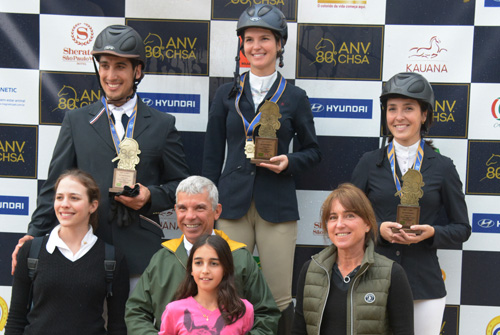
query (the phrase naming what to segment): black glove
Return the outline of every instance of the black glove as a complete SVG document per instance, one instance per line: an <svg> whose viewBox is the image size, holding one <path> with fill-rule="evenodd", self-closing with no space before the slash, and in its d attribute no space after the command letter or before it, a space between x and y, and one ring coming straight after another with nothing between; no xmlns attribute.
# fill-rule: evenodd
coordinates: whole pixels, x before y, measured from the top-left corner
<svg viewBox="0 0 500 335"><path fill-rule="evenodd" d="M109 223L116 219L117 225L120 227L125 227L129 226L135 221L136 211L115 200L114 196L124 195L130 197L135 197L139 195L140 189L139 185L137 184L132 188L125 185L123 191L111 195L110 204L110 208Z"/></svg>

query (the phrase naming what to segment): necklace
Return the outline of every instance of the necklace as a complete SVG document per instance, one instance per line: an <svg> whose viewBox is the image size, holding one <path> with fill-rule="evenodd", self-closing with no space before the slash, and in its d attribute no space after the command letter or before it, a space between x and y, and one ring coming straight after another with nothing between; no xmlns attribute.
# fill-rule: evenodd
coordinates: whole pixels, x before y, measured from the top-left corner
<svg viewBox="0 0 500 335"><path fill-rule="evenodd" d="M209 318L214 311L218 309L217 308L211 311L207 314L206 315L202 309L202 306L205 310L209 310L208 309L203 307L198 301L197 304L197 305L202 315L206 320L207 321L209 321Z"/></svg>

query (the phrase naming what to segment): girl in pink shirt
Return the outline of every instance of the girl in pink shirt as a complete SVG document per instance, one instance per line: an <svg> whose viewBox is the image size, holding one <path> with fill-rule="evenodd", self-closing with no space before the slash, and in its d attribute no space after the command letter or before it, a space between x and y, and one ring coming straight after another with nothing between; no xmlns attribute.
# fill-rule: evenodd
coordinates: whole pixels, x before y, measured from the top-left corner
<svg viewBox="0 0 500 335"><path fill-rule="evenodd" d="M226 241L218 235L202 235L193 246L188 259L185 278L178 290L176 296L178 300L172 302L167 305L162 317L159 335L181 335L185 334L198 335L232 335L245 334L250 331L253 325L254 316L253 305L246 300L239 298L234 283L234 265L231 251Z"/></svg>

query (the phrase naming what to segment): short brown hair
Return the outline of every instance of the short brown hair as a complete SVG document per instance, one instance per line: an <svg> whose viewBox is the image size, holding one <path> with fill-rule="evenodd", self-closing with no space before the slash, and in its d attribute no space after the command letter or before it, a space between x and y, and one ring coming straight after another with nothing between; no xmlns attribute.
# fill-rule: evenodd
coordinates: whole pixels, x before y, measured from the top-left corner
<svg viewBox="0 0 500 335"><path fill-rule="evenodd" d="M330 193L324 202L321 208L321 225L324 232L327 233L327 222L328 222L333 201L338 200L345 210L356 214L370 227L370 231L365 234L365 243L369 239L375 242L378 235L378 227L372 206L369 200L361 189L350 183L343 183Z"/></svg>

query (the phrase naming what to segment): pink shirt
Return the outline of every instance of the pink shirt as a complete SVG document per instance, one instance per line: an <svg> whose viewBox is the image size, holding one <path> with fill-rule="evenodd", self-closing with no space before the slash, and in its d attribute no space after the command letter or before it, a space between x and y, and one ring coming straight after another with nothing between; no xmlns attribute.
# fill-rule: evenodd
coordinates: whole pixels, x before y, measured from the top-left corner
<svg viewBox="0 0 500 335"><path fill-rule="evenodd" d="M254 317L253 305L246 300L242 299L246 307L246 311L244 315L234 323L226 326L219 310L210 311L202 307L192 296L185 299L174 301L167 305L162 315L159 335L232 335L245 334L250 331L253 325Z"/></svg>

